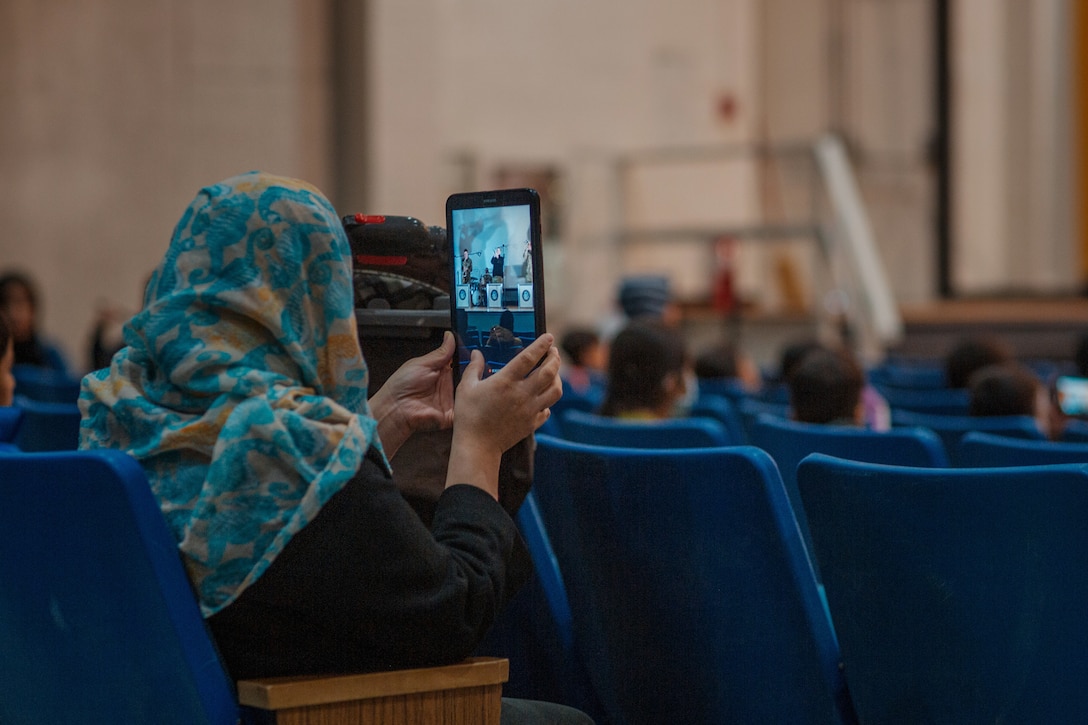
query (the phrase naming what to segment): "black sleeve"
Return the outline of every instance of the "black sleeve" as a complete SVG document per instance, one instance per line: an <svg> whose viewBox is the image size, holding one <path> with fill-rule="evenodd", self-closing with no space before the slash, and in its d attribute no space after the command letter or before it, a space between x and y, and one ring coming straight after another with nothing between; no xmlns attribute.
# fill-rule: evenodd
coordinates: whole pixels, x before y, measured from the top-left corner
<svg viewBox="0 0 1088 725"><path fill-rule="evenodd" d="M520 584L526 568L510 565L519 537L512 519L488 493L470 485L458 485L445 490L436 503L432 529L428 530L378 465L368 458L352 481L324 506L316 518L292 539L266 572L231 605L208 620L231 674L236 678L407 667L454 662L471 654L501 608Z"/></svg>

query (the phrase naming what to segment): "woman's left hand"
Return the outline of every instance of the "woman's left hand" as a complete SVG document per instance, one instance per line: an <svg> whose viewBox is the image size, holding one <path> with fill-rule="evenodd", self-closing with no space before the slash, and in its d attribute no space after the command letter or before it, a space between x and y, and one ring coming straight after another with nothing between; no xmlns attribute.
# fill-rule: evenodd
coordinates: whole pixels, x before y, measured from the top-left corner
<svg viewBox="0 0 1088 725"><path fill-rule="evenodd" d="M450 365L455 349L454 335L447 331L440 346L431 353L406 361L370 399L371 411L378 424L378 434L387 456L391 458L405 441L415 432L445 429L453 425L453 389Z"/></svg>

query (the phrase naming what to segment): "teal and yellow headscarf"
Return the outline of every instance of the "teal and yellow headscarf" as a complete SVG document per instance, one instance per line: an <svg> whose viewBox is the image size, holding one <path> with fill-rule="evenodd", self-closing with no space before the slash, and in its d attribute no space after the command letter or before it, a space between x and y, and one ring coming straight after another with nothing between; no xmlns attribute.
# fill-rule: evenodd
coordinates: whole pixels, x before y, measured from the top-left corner
<svg viewBox="0 0 1088 725"><path fill-rule="evenodd" d="M367 404L367 371L357 339L349 245L335 210L317 189L300 181L253 172L202 189L179 221L166 254L147 286L143 308L124 328L125 346L108 367L84 378L81 395L81 448L114 448L128 452L141 462L186 560L206 617L223 608L259 577L284 546L358 470L368 448L374 447L387 467Z"/></svg>

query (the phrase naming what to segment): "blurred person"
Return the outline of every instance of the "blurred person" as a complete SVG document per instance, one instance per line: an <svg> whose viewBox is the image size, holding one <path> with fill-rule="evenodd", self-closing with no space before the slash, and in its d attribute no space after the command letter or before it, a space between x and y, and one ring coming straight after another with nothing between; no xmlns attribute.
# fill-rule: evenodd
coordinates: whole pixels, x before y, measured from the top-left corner
<svg viewBox="0 0 1088 725"><path fill-rule="evenodd" d="M644 319L631 322L613 340L609 352L606 389L599 413L604 416L628 419L662 419L687 414L696 392L696 387L684 340L678 331L665 325L661 320Z"/></svg>
<svg viewBox="0 0 1088 725"><path fill-rule="evenodd" d="M472 277L473 263L470 257L469 249L466 247L461 249L461 282L463 285L467 285L471 283Z"/></svg>
<svg viewBox="0 0 1088 725"><path fill-rule="evenodd" d="M1039 429L1048 438L1055 437L1054 422L1048 389L1029 368L1017 362L1005 362L988 365L976 371L969 380L968 387L970 394L969 415L981 417L1002 416L1028 416L1034 418Z"/></svg>
<svg viewBox="0 0 1088 725"><path fill-rule="evenodd" d="M1011 347L1003 339L994 335L971 335L960 339L947 354L945 360L945 370L947 387L955 389L968 389L971 376L977 371L990 365L1012 361L1014 357Z"/></svg>
<svg viewBox="0 0 1088 725"><path fill-rule="evenodd" d="M808 423L861 426L865 423L862 401L862 390L865 385L864 372L855 359L848 352L820 347L809 351L793 366L789 379L791 413L795 420Z"/></svg>
<svg viewBox="0 0 1088 725"><path fill-rule="evenodd" d="M762 387L762 378L758 367L752 358L730 343L722 343L706 349L697 356L694 365L695 377L701 380L737 380L746 391L756 391Z"/></svg>
<svg viewBox="0 0 1088 725"><path fill-rule="evenodd" d="M484 358L474 350L454 399L450 365L456 345L449 332L438 349L403 364L368 400L368 370L358 342L349 244L337 213L321 192L302 181L252 172L203 188L183 214L147 292L143 309L126 324L126 346L106 368L83 380L81 448L117 448L138 458L174 535L205 619L234 679L365 671L446 664L473 653L497 613L525 579L525 552L509 513L499 503L499 468L503 453L543 424L561 393L558 351L547 333L492 377L482 379ZM403 497L392 477L389 460L413 434L454 427L445 484L429 529ZM539 702L527 723L587 723L584 714ZM504 704L503 722L515 721Z"/></svg>
<svg viewBox="0 0 1088 725"><path fill-rule="evenodd" d="M6 317L14 345L14 363L48 369L64 376L69 376L69 365L58 347L41 335L38 328L40 305L40 296L30 277L20 272L8 272L0 276L0 313Z"/></svg>
<svg viewBox="0 0 1088 725"><path fill-rule="evenodd" d="M587 328L573 328L565 333L561 339L560 348L567 358L561 368L561 377L574 393L583 394L595 389L603 389L606 383L607 349L598 334Z"/></svg>
<svg viewBox="0 0 1088 725"><path fill-rule="evenodd" d="M679 307L674 300L668 279L658 275L646 275L623 278L620 283L617 296L619 306L627 320L631 321L645 318L656 319L666 326L674 326L678 324L681 316Z"/></svg>

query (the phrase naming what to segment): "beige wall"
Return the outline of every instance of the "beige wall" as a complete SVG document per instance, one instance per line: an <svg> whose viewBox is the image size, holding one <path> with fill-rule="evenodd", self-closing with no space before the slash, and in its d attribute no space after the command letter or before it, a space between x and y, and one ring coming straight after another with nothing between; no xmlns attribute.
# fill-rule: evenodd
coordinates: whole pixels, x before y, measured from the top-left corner
<svg viewBox="0 0 1088 725"><path fill-rule="evenodd" d="M555 322L595 319L610 308L615 281L624 272L659 267L675 275L681 291L705 290L714 258L706 241L648 250L619 243L618 231L632 210L644 216L680 212L708 226L766 211L769 175L749 165L728 170L724 184L707 182L717 171L670 178L619 206L615 159L648 149L810 139L829 129L842 130L849 141L876 237L899 302L923 301L934 295L933 180L926 153L932 130L932 38L929 0L560 0L544 3L457 0L8 0L0 4L0 264L28 269L44 287L46 328L81 366L96 304L134 305L183 207L201 185L253 167L301 176L325 188L341 210L411 214L441 224L444 196L453 191L489 185L499 164L545 164L561 171L565 232L546 248L549 310ZM1070 237L1068 110L1063 24L1070 0L956 0L955 285L963 293L1017 287L1043 291L1068 288L1077 268ZM739 259L744 292L771 306L781 303L775 252L746 244ZM811 293L818 278L810 242L786 245ZM735 102L732 118L719 113L726 96Z"/></svg>
<svg viewBox="0 0 1088 725"><path fill-rule="evenodd" d="M325 59L323 4L294 0L56 0L8 0L0 4L0 224L0 268L17 267L29 271L43 287L45 332L62 343L77 369L86 366L87 340L97 304L136 306L146 277L159 258L177 218L200 186L255 167L303 177L322 185L328 181L328 65Z"/></svg>

